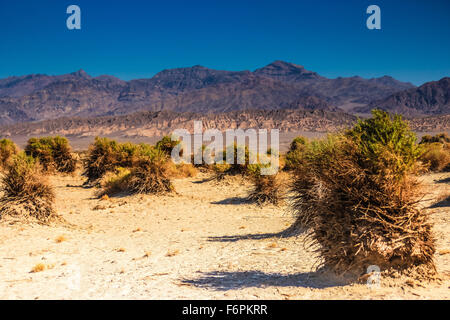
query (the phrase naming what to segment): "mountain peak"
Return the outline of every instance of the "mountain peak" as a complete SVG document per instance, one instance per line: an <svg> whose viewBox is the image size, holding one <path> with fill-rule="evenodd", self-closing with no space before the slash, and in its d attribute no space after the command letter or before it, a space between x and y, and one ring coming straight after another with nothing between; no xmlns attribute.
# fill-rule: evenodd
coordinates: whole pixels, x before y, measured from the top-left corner
<svg viewBox="0 0 450 320"><path fill-rule="evenodd" d="M306 70L303 66L279 60L277 60L262 68L255 70L255 74L256 74L281 80L299 81L311 79L319 79L323 77L314 72Z"/></svg>
<svg viewBox="0 0 450 320"><path fill-rule="evenodd" d="M71 75L73 76L82 78L87 79L92 78L82 69L79 70L70 74Z"/></svg>
<svg viewBox="0 0 450 320"><path fill-rule="evenodd" d="M304 67L303 66L288 62L280 60L275 60L277 61L274 61L265 67L271 66L278 67L285 67L299 69L304 69Z"/></svg>

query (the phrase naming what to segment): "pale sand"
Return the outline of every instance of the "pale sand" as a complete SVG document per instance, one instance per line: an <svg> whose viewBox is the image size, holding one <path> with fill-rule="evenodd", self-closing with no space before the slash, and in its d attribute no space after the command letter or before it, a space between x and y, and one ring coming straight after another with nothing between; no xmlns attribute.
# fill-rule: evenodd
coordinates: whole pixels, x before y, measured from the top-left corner
<svg viewBox="0 0 450 320"><path fill-rule="evenodd" d="M95 190L81 188L82 177L52 177L57 193L56 210L75 227L20 224L9 225L6 221L0 222L0 299L450 299L450 254L436 254L436 264L443 280L439 283L428 284L408 281L404 278L393 280L382 279L380 288L369 288L363 284L342 285L327 274L315 272L315 260L311 250L303 246L303 234L283 238L279 233L291 225L293 218L284 207L260 207L242 202L249 185L202 182L203 177L175 180L177 194L172 196L137 196L99 200L94 197ZM430 210L435 226L438 252L450 248L450 213L448 202ZM434 181L449 178L450 174L435 174L424 177L434 199L448 188L449 183ZM36 274L29 272L38 262L50 267ZM62 235L66 240L58 243L54 240Z"/></svg>

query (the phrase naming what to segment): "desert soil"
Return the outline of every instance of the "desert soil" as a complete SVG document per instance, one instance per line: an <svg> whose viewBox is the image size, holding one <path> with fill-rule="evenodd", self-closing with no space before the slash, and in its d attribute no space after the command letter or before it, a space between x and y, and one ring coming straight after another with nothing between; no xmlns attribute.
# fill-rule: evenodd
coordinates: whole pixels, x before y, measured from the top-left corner
<svg viewBox="0 0 450 320"><path fill-rule="evenodd" d="M382 279L379 287L369 287L365 284L345 284L328 273L316 271L316 260L311 248L304 245L304 234L282 233L295 221L285 206L266 206L262 208L244 201L249 185L242 181L231 181L218 184L211 181L205 182L206 175L175 180L177 194L164 196L126 196L101 200L95 197L95 190L81 187L83 180L79 175L51 177L57 193L56 210L69 224L43 225L32 223L20 223L0 222L0 299L450 299L450 203L439 200L449 188L450 174L432 174L424 177L424 182L430 192L427 206L439 202L427 210L435 224L434 230L437 241L436 263L442 281L430 283L415 281L408 278ZM44 270L38 272L30 271L39 264Z"/></svg>

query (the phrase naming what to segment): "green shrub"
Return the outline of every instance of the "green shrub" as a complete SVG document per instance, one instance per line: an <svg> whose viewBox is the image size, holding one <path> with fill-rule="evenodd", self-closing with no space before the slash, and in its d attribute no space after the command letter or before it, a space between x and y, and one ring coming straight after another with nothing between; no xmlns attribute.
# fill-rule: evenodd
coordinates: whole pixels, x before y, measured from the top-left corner
<svg viewBox="0 0 450 320"><path fill-rule="evenodd" d="M286 159L285 161L286 163L285 168L288 170L293 170L302 163L302 157L305 149L308 143L307 139L301 136L297 137L291 142L289 150L286 155Z"/></svg>
<svg viewBox="0 0 450 320"><path fill-rule="evenodd" d="M75 171L77 162L73 156L69 142L65 137L55 137L33 138L29 139L26 148L25 146L25 151L28 156L32 156L33 158L37 158L42 165L45 171L50 171L55 170L64 173L70 173Z"/></svg>
<svg viewBox="0 0 450 320"><path fill-rule="evenodd" d="M172 151L174 147L181 143L182 142L178 140L172 141L172 138L169 136L164 136L161 140L156 143L156 148L160 150L166 154L168 156L170 156Z"/></svg>
<svg viewBox="0 0 450 320"><path fill-rule="evenodd" d="M380 110L372 110L373 117L366 120L359 120L356 126L345 133L354 141L358 149L359 159L360 165L375 174L381 173L387 170L391 174L400 179L412 169L417 164L417 160L420 156L422 152L421 147L416 144L416 135L410 130L407 122L403 121L400 115L392 115Z"/></svg>

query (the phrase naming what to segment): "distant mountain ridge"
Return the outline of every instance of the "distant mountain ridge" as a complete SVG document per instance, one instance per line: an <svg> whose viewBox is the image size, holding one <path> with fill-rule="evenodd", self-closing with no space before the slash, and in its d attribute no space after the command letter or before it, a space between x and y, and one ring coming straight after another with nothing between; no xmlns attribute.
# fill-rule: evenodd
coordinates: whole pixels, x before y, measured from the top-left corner
<svg viewBox="0 0 450 320"><path fill-rule="evenodd" d="M170 134L176 129L182 128L193 132L194 121L202 121L204 131L211 128L223 131L230 129L278 129L281 133L292 132L331 132L352 126L356 122L357 117L338 111L315 110L310 111L295 109L282 109L278 110L249 110L210 114L194 113L180 113L169 111L143 111L126 115L97 117L93 118L62 118L37 122L27 122L4 126L0 127L0 137L8 137L12 138L53 135L62 135L73 138L91 138L97 136L106 136L128 138L151 137L158 137ZM450 130L450 115L412 119L409 124L413 130L420 132L445 132Z"/></svg>
<svg viewBox="0 0 450 320"><path fill-rule="evenodd" d="M281 61L277 61L254 71L226 71L209 69L201 66L163 70L151 78L126 81L107 75L92 77L82 70L69 74L57 76L33 75L0 79L0 125L54 119L64 117L91 117L121 115L142 111L160 111L208 113L218 113L256 109L268 110L289 109L338 111L340 107L355 104L363 107L403 90L415 88L412 84L401 82L387 76L373 79L365 79L357 77L329 79L298 65Z"/></svg>
<svg viewBox="0 0 450 320"><path fill-rule="evenodd" d="M446 77L438 81L429 82L419 87L399 92L381 100L375 101L364 107L356 108L355 111L360 112L367 112L374 108L379 108L390 112L399 113L408 116L418 116L442 114L450 114L450 77Z"/></svg>

